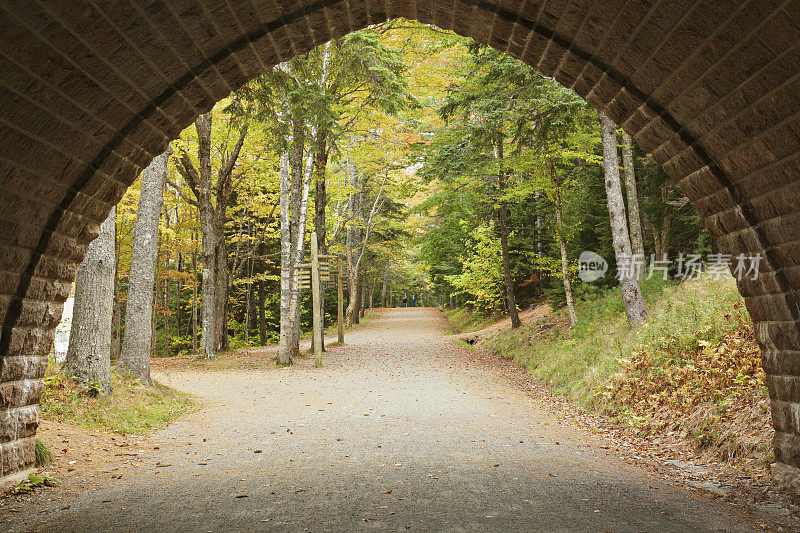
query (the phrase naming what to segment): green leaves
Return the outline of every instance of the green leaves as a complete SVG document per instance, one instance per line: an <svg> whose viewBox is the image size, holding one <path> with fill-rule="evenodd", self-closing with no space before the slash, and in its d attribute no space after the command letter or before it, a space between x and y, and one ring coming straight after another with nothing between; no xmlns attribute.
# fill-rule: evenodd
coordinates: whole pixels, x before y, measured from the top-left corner
<svg viewBox="0 0 800 533"><path fill-rule="evenodd" d="M467 246L466 253L461 259L462 269L461 274L444 276L456 289L458 294L467 295L467 304L488 313L501 310L504 302L504 291L500 240L495 234L492 225L481 225L470 234L473 243Z"/></svg>
<svg viewBox="0 0 800 533"><path fill-rule="evenodd" d="M61 484L61 481L46 474L42 474L41 476L31 473L26 480L22 481L13 488L11 492L14 494L19 494L31 492L37 487L42 486L54 487Z"/></svg>

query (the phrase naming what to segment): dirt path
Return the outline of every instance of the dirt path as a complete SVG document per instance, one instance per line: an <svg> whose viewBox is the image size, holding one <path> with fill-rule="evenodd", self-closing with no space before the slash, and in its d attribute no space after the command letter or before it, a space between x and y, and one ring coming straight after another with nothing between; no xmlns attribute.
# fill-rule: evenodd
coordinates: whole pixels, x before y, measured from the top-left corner
<svg viewBox="0 0 800 533"><path fill-rule="evenodd" d="M328 352L324 368L315 370L307 359L290 368L261 371L171 372L158 378L199 396L205 407L153 436L120 479L110 478L93 490L39 501L36 514L3 518L12 529L34 530L199 531L243 530L330 531L384 530L439 531L555 530L584 531L750 531L760 525L739 512L686 489L674 487L608 455L595 438L571 424L561 423L497 373L481 364L444 334L445 320L437 310L416 308L384 310L365 327L350 333L347 345Z"/></svg>

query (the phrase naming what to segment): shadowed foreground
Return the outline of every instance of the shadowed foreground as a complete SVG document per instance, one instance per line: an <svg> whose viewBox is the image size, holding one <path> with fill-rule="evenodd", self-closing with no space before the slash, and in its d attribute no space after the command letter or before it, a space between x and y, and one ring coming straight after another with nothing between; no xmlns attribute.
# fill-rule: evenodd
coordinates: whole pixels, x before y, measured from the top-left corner
<svg viewBox="0 0 800 533"><path fill-rule="evenodd" d="M575 427L564 427L496 373L465 357L467 348L456 344L443 333L446 323L439 311L420 308L381 310L376 318L348 336L348 345L327 352L324 368L315 370L307 359L290 368L263 371L173 372L157 378L199 396L204 408L154 436L158 447L132 472L74 500L42 511L39 522L27 522L32 529L71 531L273 530L348 531L367 529L411 531L565 530L584 531L724 530L747 531L755 527L743 515L692 492L669 485L606 454L596 439Z"/></svg>

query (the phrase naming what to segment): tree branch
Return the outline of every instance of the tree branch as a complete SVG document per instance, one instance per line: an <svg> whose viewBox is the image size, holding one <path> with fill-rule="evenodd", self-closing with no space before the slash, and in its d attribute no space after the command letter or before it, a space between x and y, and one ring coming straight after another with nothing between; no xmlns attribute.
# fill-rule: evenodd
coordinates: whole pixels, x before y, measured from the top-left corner
<svg viewBox="0 0 800 533"><path fill-rule="evenodd" d="M248 124L245 120L240 130L240 134L236 144L226 164L222 166L219 172L219 179L223 179L231 174L238 158L246 136L248 129Z"/></svg>
<svg viewBox="0 0 800 533"><path fill-rule="evenodd" d="M200 191L198 185L200 178L197 170L192 163L186 151L182 149L181 152L180 163L182 164L176 166L179 172L186 181L189 187L197 198L199 199L200 195Z"/></svg>
<svg viewBox="0 0 800 533"><path fill-rule="evenodd" d="M191 198L185 194L180 186L172 180L166 179L166 183L173 187L182 199L191 205L198 207L198 204L196 200Z"/></svg>

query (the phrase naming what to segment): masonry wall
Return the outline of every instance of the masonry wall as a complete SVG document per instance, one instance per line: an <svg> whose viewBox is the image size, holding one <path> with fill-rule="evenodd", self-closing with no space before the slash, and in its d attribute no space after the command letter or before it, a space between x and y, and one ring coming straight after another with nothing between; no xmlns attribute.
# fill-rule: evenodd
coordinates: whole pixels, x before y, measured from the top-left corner
<svg viewBox="0 0 800 533"><path fill-rule="evenodd" d="M513 0L318 0L314 1L168 0L147 5L139 2L105 2L102 8L70 0L35 3L19 0L0 3L0 393L0 477L24 470L33 464L33 445L47 354L75 271L104 218L142 168L194 119L247 80L300 52L373 23L400 16L438 25L510 53L570 87L621 125L664 167L705 218L722 251L765 255L760 279L739 284L759 335L772 403L777 461L800 467L800 179L800 50L800 1L673 0L668 2L605 0L535 1Z"/></svg>

